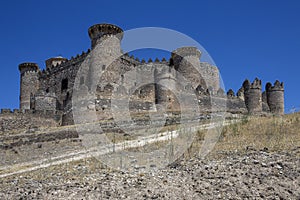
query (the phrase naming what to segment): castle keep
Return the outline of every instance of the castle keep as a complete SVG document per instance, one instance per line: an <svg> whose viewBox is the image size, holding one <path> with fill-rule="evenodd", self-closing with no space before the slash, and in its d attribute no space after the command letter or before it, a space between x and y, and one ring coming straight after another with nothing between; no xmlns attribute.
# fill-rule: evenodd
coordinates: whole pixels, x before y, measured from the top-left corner
<svg viewBox="0 0 300 200"><path fill-rule="evenodd" d="M110 109L112 90L121 90L126 86L126 82L121 81L126 77L126 72L137 69L137 66L141 66L146 69L149 77L153 78L155 83L144 85L133 91L130 100L130 110L134 113L139 113L155 111L156 105L160 105L164 106L166 110L177 110L180 106L177 99L172 90L182 91L187 90L191 90L195 93L199 104L200 112L207 113L214 112L218 110L211 110L211 99L216 100L212 102L226 102L226 112L237 114L258 114L263 113L284 114L284 84L277 81L273 84L267 83L264 91L262 94L262 81L256 78L252 83L246 79L237 93L230 89L226 94L220 86L219 76L219 72L217 67L204 62L200 62L201 53L196 47L182 47L174 50L171 54L170 58L160 60L158 59L145 61L130 55L122 52L120 44L123 36L123 30L115 25L109 24L98 24L89 28L88 33L91 40L91 50L89 50L69 59L61 57L56 57L46 60L46 67L42 71L37 64L28 62L19 64L20 78L20 109L13 111L20 115L30 113L31 115L54 116L60 125L73 124L72 113L72 103L73 89L78 70L84 61L97 45L101 45L108 54L119 57L109 66L99 66L104 73L101 78L95 92L94 105L89 108L96 111L100 119L111 119ZM96 78L92 68L86 74L82 74L80 78L79 84L90 90L90 80ZM178 73L189 81L190 85L182 85L178 84ZM3 109L1 114L5 114L12 112L7 110ZM139 79L137 76L135 84L139 84ZM109 56L98 59L110 59Z"/></svg>

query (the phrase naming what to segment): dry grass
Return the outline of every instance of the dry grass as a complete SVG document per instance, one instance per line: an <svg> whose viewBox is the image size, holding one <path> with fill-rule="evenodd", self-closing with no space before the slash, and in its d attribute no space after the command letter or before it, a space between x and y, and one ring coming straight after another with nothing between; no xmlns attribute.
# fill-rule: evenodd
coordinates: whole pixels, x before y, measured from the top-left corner
<svg viewBox="0 0 300 200"><path fill-rule="evenodd" d="M295 113L282 116L271 116L267 117L247 116L243 117L240 122L219 128L218 126L215 130L222 132L220 133L209 132L206 130L199 130L191 146L184 155L185 158L190 158L196 155L199 155L199 151L201 148L206 134L221 134L217 142L208 156L213 157L218 157L230 153L244 153L249 150L253 149L258 150L267 150L271 152L276 151L288 150L300 146L300 113ZM148 152L148 151L161 148L169 143L166 141L161 141L141 147L130 149L132 151ZM179 126L168 126L160 131L165 131L176 130ZM119 137L116 141L120 141ZM125 138L121 138L122 141Z"/></svg>
<svg viewBox="0 0 300 200"><path fill-rule="evenodd" d="M113 132L109 132L104 134L106 135L106 136L111 143L118 143L130 140L132 140L136 139L136 136L122 133Z"/></svg>
<svg viewBox="0 0 300 200"><path fill-rule="evenodd" d="M294 114L290 114L280 117L276 116L270 117L245 117L240 122L223 127L223 129L216 129L222 132L221 133L218 141L208 156L216 158L233 153L244 153L250 149L254 149L258 150L263 149L267 149L271 152L282 151L286 151L300 146L300 113L296 113ZM63 181L72 180L84 181L79 177L82 177L80 173L87 172L94 172L105 169L110 170L98 160L94 158L88 158L82 160L56 166L52 166L46 169L41 169L34 172L24 173L23 176L34 176L34 180L50 180L56 178L51 175L62 172L61 177ZM198 154L207 131L197 131L197 136L191 146L184 155L186 159ZM151 150L164 147L167 143L165 142L160 142L154 143L141 149L130 149L133 150L145 152L150 149ZM172 126L165 129L172 130L176 129L176 126ZM117 138L117 140L125 140L129 138Z"/></svg>
<svg viewBox="0 0 300 200"><path fill-rule="evenodd" d="M245 153L249 149L254 149L258 150L266 148L270 151L286 151L300 146L300 112L279 117L246 117L241 120L241 122L230 125L217 130L221 131L220 138L208 156L208 158L216 158L229 155L232 153ZM82 160L59 165L52 166L31 172L23 173L20 175L12 176L4 178L0 181L2 189L11 187L10 185L14 180L16 176L23 177L19 181L18 185L26 185L27 178L42 183L58 182L62 184L66 184L69 182L91 182L90 177L85 175L88 174L103 172L108 172L113 169L106 166L98 160L94 158L87 158ZM197 136L191 146L184 155L186 159L198 154L207 132L202 130L197 132ZM158 148L162 148L167 142L158 142L142 149L135 149L147 152L147 147L151 150ZM169 127L172 131L175 127ZM125 138L121 138L122 141Z"/></svg>
<svg viewBox="0 0 300 200"><path fill-rule="evenodd" d="M295 113L282 116L260 117L245 117L238 123L233 124L223 127L223 129L219 129L221 133L218 141L209 155L210 156L214 157L221 153L227 152L243 153L250 149L254 149L259 150L264 149L270 151L279 151L292 149L300 146L300 113ZM198 153L203 141L206 131L198 131L197 137L190 148L185 154L185 157L190 157Z"/></svg>

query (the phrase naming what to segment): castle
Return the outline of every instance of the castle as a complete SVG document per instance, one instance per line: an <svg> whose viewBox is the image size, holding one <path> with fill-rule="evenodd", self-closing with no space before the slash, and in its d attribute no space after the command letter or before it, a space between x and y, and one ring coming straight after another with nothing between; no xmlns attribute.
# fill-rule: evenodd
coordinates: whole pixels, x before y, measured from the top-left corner
<svg viewBox="0 0 300 200"><path fill-rule="evenodd" d="M45 117L54 116L59 125L64 125L73 124L72 103L73 89L78 71L83 62L92 52L99 45L112 55L121 55L109 66L99 66L106 74L102 75L100 82L106 84L99 84L95 92L94 106L91 109L96 111L100 119L111 119L110 110L111 96L114 89L121 90L126 83L122 81L126 76L126 72L134 70L139 66L143 67L149 71L149 77L152 77L155 83L144 85L132 92L130 99L130 110L135 113L153 111L156 105L161 105L165 106L166 110L177 110L180 106L176 97L169 88L173 88L180 92L184 90L192 90L197 97L200 110L206 113L215 112L209 109L211 100L226 102L226 112L230 113L245 114L251 114L270 113L278 115L284 114L284 85L277 80L273 85L267 82L264 93L262 90L262 81L256 78L252 83L246 80L236 94L231 88L226 94L220 86L219 72L217 67L204 62L200 62L201 52L195 47L182 47L173 51L169 59L142 60L135 58L127 53L122 53L121 46L121 42L123 35L123 30L115 25L109 24L97 24L89 28L88 33L91 40L91 49L70 59L59 57L54 57L46 60L46 68L41 70L37 64L29 62L23 63L19 65L19 69L21 78L20 89L20 109L13 111L20 115L29 114L33 116L38 115ZM91 68L87 74L83 74L79 79L79 84L84 86L89 90L90 85L89 81L93 75ZM187 85L182 85L178 84L178 74L182 75L191 84ZM2 109L2 114L7 114L13 112L6 109ZM139 85L138 78L135 84ZM106 56L101 59L109 59Z"/></svg>

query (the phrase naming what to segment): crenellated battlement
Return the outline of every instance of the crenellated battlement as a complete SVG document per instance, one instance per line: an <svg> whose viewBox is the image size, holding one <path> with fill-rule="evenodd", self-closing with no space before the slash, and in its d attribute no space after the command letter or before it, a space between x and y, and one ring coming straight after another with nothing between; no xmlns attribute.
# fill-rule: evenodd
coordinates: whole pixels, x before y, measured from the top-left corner
<svg viewBox="0 0 300 200"><path fill-rule="evenodd" d="M57 62L56 65L51 64L53 65L50 66L48 68L46 63L46 68L47 69L43 69L40 74L41 76L50 75L50 74L58 72L70 67L71 66L77 65L77 64L82 62L90 52L92 50L88 49L85 53L83 50L81 54L77 54L74 58L73 56L69 59L60 57L59 60L60 61L62 62ZM51 58L47 60L46 61L46 62L49 60L55 60L58 58Z"/></svg>
<svg viewBox="0 0 300 200"><path fill-rule="evenodd" d="M250 81L247 79L245 80L243 84L244 89L247 90L252 89L256 89L261 90L262 88L262 81L260 79L256 78L255 78L253 82L251 84Z"/></svg>
<svg viewBox="0 0 300 200"><path fill-rule="evenodd" d="M6 108L0 110L2 111L0 113L3 114L9 114L14 112L10 109L4 109Z"/></svg>
<svg viewBox="0 0 300 200"><path fill-rule="evenodd" d="M138 59L140 58L135 58L135 56L134 55L130 55L127 53L124 54L120 56L121 60L125 60L129 62L134 64L136 66L141 64L140 60Z"/></svg>
<svg viewBox="0 0 300 200"><path fill-rule="evenodd" d="M27 62L19 64L19 70L21 74L25 73L26 72L37 72L39 71L39 67L37 63Z"/></svg>
<svg viewBox="0 0 300 200"><path fill-rule="evenodd" d="M284 83L277 80L276 80L273 86L269 81L266 85L266 91L270 91L268 92L275 91L284 91Z"/></svg>
<svg viewBox="0 0 300 200"><path fill-rule="evenodd" d="M92 43L92 48L94 48L96 46L97 42L97 40L105 36L115 36L120 40L122 40L123 36L123 31L120 27L116 26L117 25L102 23L104 24L97 24L92 26L88 29L88 33Z"/></svg>
<svg viewBox="0 0 300 200"><path fill-rule="evenodd" d="M95 39L107 34L110 35L116 35L121 34L120 36L124 37L123 36L123 31L120 27L116 26L117 25L102 23L104 24L96 24L92 26L88 29L89 36L91 39Z"/></svg>
<svg viewBox="0 0 300 200"><path fill-rule="evenodd" d="M169 63L166 58L163 57L161 60L159 58L155 58L154 62L152 59L153 58L149 58L147 62L145 58L140 59L140 58L133 56L135 55L130 55L127 53L124 54L120 57L124 59L125 59L137 65L140 64L148 64L146 63L160 64L169 65Z"/></svg>
<svg viewBox="0 0 300 200"><path fill-rule="evenodd" d="M180 48L179 48L173 51L171 57L173 60L177 60L178 56L182 57L191 56L195 56L199 58L201 57L201 53L199 49L196 47L182 47Z"/></svg>

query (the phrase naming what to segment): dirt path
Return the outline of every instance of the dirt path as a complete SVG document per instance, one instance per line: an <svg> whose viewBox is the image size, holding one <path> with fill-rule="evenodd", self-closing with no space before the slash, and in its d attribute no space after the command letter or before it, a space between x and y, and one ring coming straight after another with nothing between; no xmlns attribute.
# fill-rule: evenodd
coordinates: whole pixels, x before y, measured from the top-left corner
<svg viewBox="0 0 300 200"><path fill-rule="evenodd" d="M155 142L163 141L167 141L173 138L178 137L178 131L172 131L170 132L166 132L160 133L138 138L134 140L116 143L117 144L112 144L97 148L77 151L70 153L52 157L48 159L42 159L35 161L25 162L17 164L6 166L0 167L0 178L2 178L13 175L32 171L53 166L80 160L88 158L100 156L109 153L125 150L125 149L141 147ZM216 127L220 123L212 123L191 127L191 130L201 130L210 129ZM223 123L223 127L225 125L238 122L236 120L234 121L228 121Z"/></svg>

